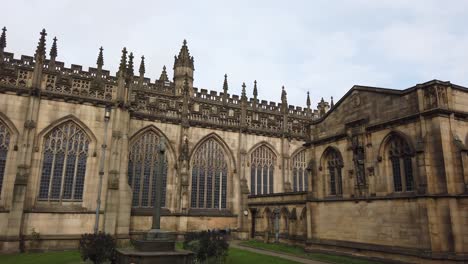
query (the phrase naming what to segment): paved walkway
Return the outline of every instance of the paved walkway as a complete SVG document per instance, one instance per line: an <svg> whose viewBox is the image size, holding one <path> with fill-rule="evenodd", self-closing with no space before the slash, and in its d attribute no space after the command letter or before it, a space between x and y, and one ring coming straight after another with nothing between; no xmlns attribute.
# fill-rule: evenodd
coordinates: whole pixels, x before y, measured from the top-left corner
<svg viewBox="0 0 468 264"><path fill-rule="evenodd" d="M300 263L309 264L329 264L324 262L323 262L304 258L283 253L276 252L268 250L259 249L251 247L245 246L240 245L241 241L236 240L232 240L234 241L231 241L230 246L231 247L248 251L261 254L277 257L293 261Z"/></svg>

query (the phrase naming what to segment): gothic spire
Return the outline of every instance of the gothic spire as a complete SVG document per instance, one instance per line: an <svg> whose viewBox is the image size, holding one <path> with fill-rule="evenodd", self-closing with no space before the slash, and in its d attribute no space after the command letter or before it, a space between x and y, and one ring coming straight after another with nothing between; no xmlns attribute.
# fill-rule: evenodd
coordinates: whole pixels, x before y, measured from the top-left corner
<svg viewBox="0 0 468 264"><path fill-rule="evenodd" d="M145 72L145 64L144 60L145 58L143 55L141 58L141 61L139 69L140 76L144 76Z"/></svg>
<svg viewBox="0 0 468 264"><path fill-rule="evenodd" d="M258 81L254 80L254 85L253 94L255 99L256 99L258 95L257 86L257 82Z"/></svg>
<svg viewBox="0 0 468 264"><path fill-rule="evenodd" d="M167 81L169 80L168 77L166 70L166 66L164 64L162 72L160 76L159 81Z"/></svg>
<svg viewBox="0 0 468 264"><path fill-rule="evenodd" d="M120 61L119 72L120 73L124 74L126 69L127 59L127 51L125 47L122 50L121 63Z"/></svg>
<svg viewBox="0 0 468 264"><path fill-rule="evenodd" d="M47 34L45 29L43 29L40 33L41 36L39 40L37 48L35 54L35 59L37 60L41 60L45 58L46 50L46 38L45 38Z"/></svg>
<svg viewBox="0 0 468 264"><path fill-rule="evenodd" d="M332 97L331 95L331 102L330 106L333 107L334 107L333 95Z"/></svg>
<svg viewBox="0 0 468 264"><path fill-rule="evenodd" d="M51 58L51 60L52 60L56 61L55 60L58 54L57 49L57 39L58 38L54 37L52 46L49 54Z"/></svg>
<svg viewBox="0 0 468 264"><path fill-rule="evenodd" d="M190 56L189 50L187 46L187 42L184 38L183 45L184 46L182 46L178 56L175 57L175 59L174 68L180 66L190 67L190 68L194 69L194 61L193 56Z"/></svg>
<svg viewBox="0 0 468 264"><path fill-rule="evenodd" d="M311 102L310 99L309 90L307 93L307 101L306 99L307 108L310 109Z"/></svg>
<svg viewBox="0 0 468 264"><path fill-rule="evenodd" d="M0 37L0 50L3 51L6 46L6 31L7 31L6 27L3 27L2 29L2 33Z"/></svg>
<svg viewBox="0 0 468 264"><path fill-rule="evenodd" d="M99 49L99 52L97 60L97 65L98 69L102 69L103 65L104 65L103 52L103 48L102 45Z"/></svg>
<svg viewBox="0 0 468 264"><path fill-rule="evenodd" d="M223 90L224 94L227 94L228 89L227 74L225 74L224 77Z"/></svg>
<svg viewBox="0 0 468 264"><path fill-rule="evenodd" d="M134 70L133 59L134 57L132 52L130 52L129 56L127 71L128 77L130 77L134 76Z"/></svg>

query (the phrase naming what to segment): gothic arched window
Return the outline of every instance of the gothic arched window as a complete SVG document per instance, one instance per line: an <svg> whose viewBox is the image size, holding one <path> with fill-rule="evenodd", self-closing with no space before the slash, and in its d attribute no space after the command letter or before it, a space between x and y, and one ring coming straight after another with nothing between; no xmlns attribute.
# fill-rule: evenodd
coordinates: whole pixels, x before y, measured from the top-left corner
<svg viewBox="0 0 468 264"><path fill-rule="evenodd" d="M337 150L332 148L328 148L325 155L325 164L328 175L329 195L342 195L342 175L343 161L341 155Z"/></svg>
<svg viewBox="0 0 468 264"><path fill-rule="evenodd" d="M391 168L393 177L394 192L410 191L414 191L414 181L412 165L412 152L410 147L406 140L400 136L395 134L390 136L387 144L388 156L391 164Z"/></svg>
<svg viewBox="0 0 468 264"><path fill-rule="evenodd" d="M211 138L206 141L200 146L198 148L194 154L192 162L191 208L213 208L222 209L226 208L227 188L227 178L228 168L224 152L221 145L216 140Z"/></svg>
<svg viewBox="0 0 468 264"><path fill-rule="evenodd" d="M307 191L308 187L308 183L307 170L306 172L307 165L305 156L306 152L307 151L303 150L298 153L292 158L293 183L293 190L294 192L301 191Z"/></svg>
<svg viewBox="0 0 468 264"><path fill-rule="evenodd" d="M132 207L153 207L156 191L158 187L156 184L156 177L162 177L162 186L158 188L161 192L161 207L165 206L167 174L168 167L167 162L167 155L161 156L158 148L160 140L160 137L153 131L147 131L131 144L130 149L128 165L128 182L133 191L132 202Z"/></svg>
<svg viewBox="0 0 468 264"><path fill-rule="evenodd" d="M2 190L3 185L3 181L5 172L7 157L9 147L10 139L10 133L7 127L4 123L0 121L0 195Z"/></svg>
<svg viewBox="0 0 468 264"><path fill-rule="evenodd" d="M68 121L58 126L45 135L43 157L41 179L39 194L39 199L60 200L82 200L87 159L90 140L86 134L77 124L72 121Z"/></svg>
<svg viewBox="0 0 468 264"><path fill-rule="evenodd" d="M266 146L262 145L253 151L251 155L251 193L256 195L273 193L274 177L274 169L276 162L276 156L272 150Z"/></svg>

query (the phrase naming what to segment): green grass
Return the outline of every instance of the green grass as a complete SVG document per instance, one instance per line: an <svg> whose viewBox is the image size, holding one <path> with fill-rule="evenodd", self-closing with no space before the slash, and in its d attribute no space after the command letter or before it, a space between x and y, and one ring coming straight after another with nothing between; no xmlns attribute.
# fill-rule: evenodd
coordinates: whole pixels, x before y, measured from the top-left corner
<svg viewBox="0 0 468 264"><path fill-rule="evenodd" d="M248 246L256 248L269 250L277 252L281 252L314 260L322 261L331 263L342 264L378 264L379 262L372 261L356 258L342 256L332 255L320 253L313 253L305 252L303 248L298 246L293 246L280 243L266 243L259 241L253 240L241 242L241 245Z"/></svg>
<svg viewBox="0 0 468 264"><path fill-rule="evenodd" d="M3 264L79 264L86 263L81 261L79 252L75 251L63 251L61 252L31 253L4 255L0 255L0 263ZM230 248L227 260L227 264L244 263L267 264L296 264L296 262L250 252L233 248ZM181 244L179 242L176 248L181 248Z"/></svg>
<svg viewBox="0 0 468 264"><path fill-rule="evenodd" d="M0 263L5 264L76 264L85 263L81 261L80 253L77 251L61 251L59 252L32 253L14 254L0 255Z"/></svg>

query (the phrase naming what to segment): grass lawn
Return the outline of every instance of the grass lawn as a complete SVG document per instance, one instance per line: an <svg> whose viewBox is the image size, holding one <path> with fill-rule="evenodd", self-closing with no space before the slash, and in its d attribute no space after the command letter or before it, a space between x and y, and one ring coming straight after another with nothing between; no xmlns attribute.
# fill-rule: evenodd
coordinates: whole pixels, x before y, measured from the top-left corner
<svg viewBox="0 0 468 264"><path fill-rule="evenodd" d="M34 253L4 255L0 255L0 263L3 264L77 264L86 263L81 261L80 255L78 251L64 251L60 252ZM233 248L230 248L227 260L227 264L244 263L267 264L296 264L296 262L250 252Z"/></svg>
<svg viewBox="0 0 468 264"><path fill-rule="evenodd" d="M251 240L240 243L242 245L247 246L274 251L277 252L282 252L306 258L326 262L340 264L377 264L380 262L371 261L355 258L342 256L332 255L320 253L311 253L305 252L303 248L298 246L294 246L278 243L280 244L266 243L254 240Z"/></svg>

